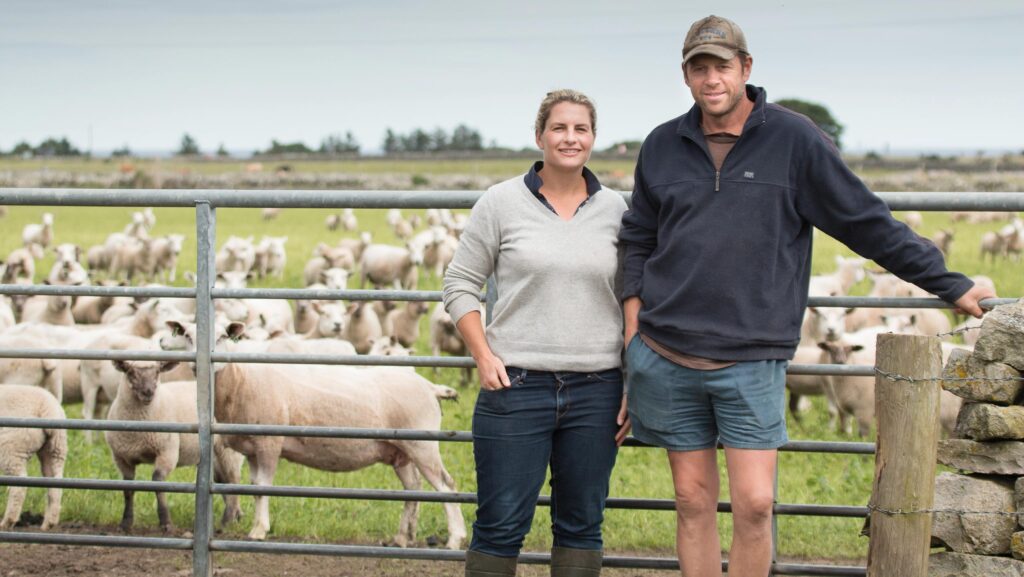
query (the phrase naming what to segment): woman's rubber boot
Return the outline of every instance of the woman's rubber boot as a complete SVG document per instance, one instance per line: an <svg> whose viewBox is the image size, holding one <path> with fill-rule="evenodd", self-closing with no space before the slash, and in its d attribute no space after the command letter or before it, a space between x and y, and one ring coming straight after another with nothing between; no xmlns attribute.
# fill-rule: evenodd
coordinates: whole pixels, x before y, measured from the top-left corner
<svg viewBox="0 0 1024 577"><path fill-rule="evenodd" d="M466 552L465 571L465 577L513 577L516 575L517 557L502 557L494 556L471 550Z"/></svg>
<svg viewBox="0 0 1024 577"><path fill-rule="evenodd" d="M551 577L598 577L601 573L603 554L602 550L596 550L576 549L560 547L553 547L551 555Z"/></svg>

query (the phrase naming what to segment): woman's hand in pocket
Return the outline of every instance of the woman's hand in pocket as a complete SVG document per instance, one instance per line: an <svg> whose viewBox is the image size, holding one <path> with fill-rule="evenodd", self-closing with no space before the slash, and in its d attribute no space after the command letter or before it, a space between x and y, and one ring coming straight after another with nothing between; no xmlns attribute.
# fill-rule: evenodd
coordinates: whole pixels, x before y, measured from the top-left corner
<svg viewBox="0 0 1024 577"><path fill-rule="evenodd" d="M510 383L505 366L501 360L491 353L477 360L477 367L480 376L481 388L488 390L498 390L510 387Z"/></svg>

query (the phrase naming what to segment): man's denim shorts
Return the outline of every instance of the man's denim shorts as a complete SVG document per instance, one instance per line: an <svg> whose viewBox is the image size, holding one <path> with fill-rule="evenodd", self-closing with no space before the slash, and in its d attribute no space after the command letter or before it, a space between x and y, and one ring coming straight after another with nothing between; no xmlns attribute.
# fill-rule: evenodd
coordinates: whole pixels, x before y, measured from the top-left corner
<svg viewBox="0 0 1024 577"><path fill-rule="evenodd" d="M724 447L744 449L776 449L788 441L785 418L785 372L789 361L775 360L743 362L718 370L694 370L673 363L652 350L637 336L630 341L625 354L629 412L633 429L633 436L646 443L674 451L691 451L715 447L720 442Z"/></svg>

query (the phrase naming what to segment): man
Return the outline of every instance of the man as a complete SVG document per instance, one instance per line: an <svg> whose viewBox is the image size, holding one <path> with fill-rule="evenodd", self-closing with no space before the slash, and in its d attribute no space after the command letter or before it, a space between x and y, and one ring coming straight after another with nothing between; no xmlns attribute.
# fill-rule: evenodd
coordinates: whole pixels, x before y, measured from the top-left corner
<svg viewBox="0 0 1024 577"><path fill-rule="evenodd" d="M886 206L844 165L833 142L807 118L767 102L764 89L746 84L753 65L742 30L728 19L712 16L694 22L684 42L682 72L695 102L689 112L654 129L646 139L637 162L632 207L624 216L620 239L625 247L624 307L629 418L637 439L667 449L674 482L677 512L677 549L683 574L689 577L722 575L715 509L719 493L716 444L725 446L734 529L729 576L762 577L768 574L771 555L771 522L776 449L787 441L784 404L785 369L798 344L810 276L812 226L820 229L867 258L977 317L982 315L979 300L996 296L958 273L948 272L937 248L894 219Z"/></svg>

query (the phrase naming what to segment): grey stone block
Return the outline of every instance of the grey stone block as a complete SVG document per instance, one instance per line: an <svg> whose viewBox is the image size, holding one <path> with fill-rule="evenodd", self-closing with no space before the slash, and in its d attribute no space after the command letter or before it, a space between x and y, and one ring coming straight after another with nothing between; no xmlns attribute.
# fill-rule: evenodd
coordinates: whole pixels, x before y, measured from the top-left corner
<svg viewBox="0 0 1024 577"><path fill-rule="evenodd" d="M995 557L947 552L943 552L930 555L928 577L1024 577L1024 561L1020 561L1006 557Z"/></svg>
<svg viewBox="0 0 1024 577"><path fill-rule="evenodd" d="M958 469L975 473L1009 475L1024 475L1024 442L1018 441L1002 441L982 443L965 439L946 439L938 442L938 462L944 465Z"/></svg>
<svg viewBox="0 0 1024 577"><path fill-rule="evenodd" d="M1015 515L971 513L934 513L932 525L933 542L937 541L955 552L988 555L1010 555L1011 536L1017 530L1017 520ZM947 473L943 473L936 478L934 508L984 512L990 511L1012 513L1016 512L1013 485L1007 481Z"/></svg>

